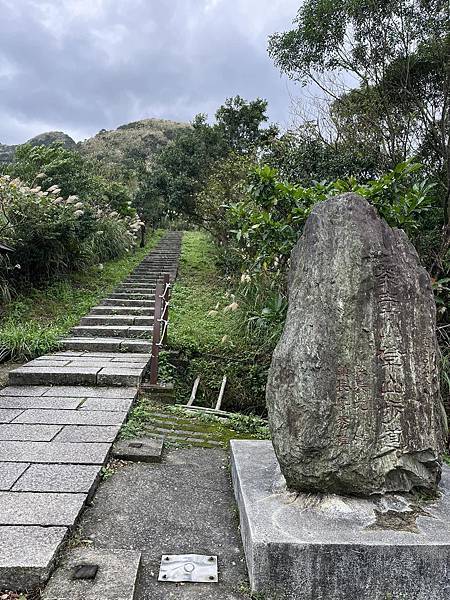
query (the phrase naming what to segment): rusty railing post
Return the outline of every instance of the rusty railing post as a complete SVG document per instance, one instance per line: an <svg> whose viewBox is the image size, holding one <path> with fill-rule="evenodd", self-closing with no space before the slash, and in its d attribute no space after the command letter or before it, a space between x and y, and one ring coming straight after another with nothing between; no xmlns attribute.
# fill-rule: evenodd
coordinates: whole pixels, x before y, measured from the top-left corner
<svg viewBox="0 0 450 600"><path fill-rule="evenodd" d="M160 346L161 320L164 284L162 283L157 283L155 290L154 320L153 324L152 343L151 355L150 376L150 383L154 385L157 383L158 373L159 352Z"/></svg>
<svg viewBox="0 0 450 600"><path fill-rule="evenodd" d="M162 308L161 319L164 327L163 331L163 335L161 341L161 345L165 345L167 341L168 326L169 314L170 286L170 275L166 272L163 276L164 294L164 304Z"/></svg>

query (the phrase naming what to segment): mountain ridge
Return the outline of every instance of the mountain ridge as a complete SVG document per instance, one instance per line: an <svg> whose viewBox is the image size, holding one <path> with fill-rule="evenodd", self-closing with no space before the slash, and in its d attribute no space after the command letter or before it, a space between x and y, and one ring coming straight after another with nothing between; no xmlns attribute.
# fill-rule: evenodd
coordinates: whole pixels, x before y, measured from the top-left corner
<svg viewBox="0 0 450 600"><path fill-rule="evenodd" d="M33 145L49 145L55 142L60 142L66 148L78 151L88 158L108 166L112 170L129 166L136 160L146 161L174 138L177 132L190 126L189 124L163 119L148 118L123 124L112 130L102 129L93 136L77 143L67 134L61 131L54 131L44 132L24 142ZM13 161L16 150L21 144L13 145L0 144L0 164L8 163Z"/></svg>

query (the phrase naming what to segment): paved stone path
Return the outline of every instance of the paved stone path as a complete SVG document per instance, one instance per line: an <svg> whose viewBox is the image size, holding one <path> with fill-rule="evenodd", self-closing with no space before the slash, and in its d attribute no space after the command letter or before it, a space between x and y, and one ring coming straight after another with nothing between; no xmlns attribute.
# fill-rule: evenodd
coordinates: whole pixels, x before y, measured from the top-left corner
<svg viewBox="0 0 450 600"><path fill-rule="evenodd" d="M62 340L62 350L39 358L9 373L9 387L0 390L0 589L27 589L39 584L48 577L58 551L96 487L113 442L135 399L139 383L149 364L151 347L155 286L162 272L170 272L173 281L176 275L182 234L174 232L167 234L149 255L118 288L75 327L71 336Z"/></svg>

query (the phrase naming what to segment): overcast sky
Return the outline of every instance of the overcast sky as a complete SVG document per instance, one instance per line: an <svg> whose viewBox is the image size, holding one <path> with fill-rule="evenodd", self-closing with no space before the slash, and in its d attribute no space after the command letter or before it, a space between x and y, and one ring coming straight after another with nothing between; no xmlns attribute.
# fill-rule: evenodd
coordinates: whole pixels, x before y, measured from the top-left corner
<svg viewBox="0 0 450 600"><path fill-rule="evenodd" d="M269 34L289 28L299 6L299 0L0 0L0 143L20 143L45 130L64 130L77 140L87 138L103 128L110 129L134 120L153 117L188 121L198 112L213 114L226 97L238 94L249 100L258 96L268 99L270 118L285 127L289 122L290 96L296 92L293 85L280 75L267 54L267 39Z"/></svg>

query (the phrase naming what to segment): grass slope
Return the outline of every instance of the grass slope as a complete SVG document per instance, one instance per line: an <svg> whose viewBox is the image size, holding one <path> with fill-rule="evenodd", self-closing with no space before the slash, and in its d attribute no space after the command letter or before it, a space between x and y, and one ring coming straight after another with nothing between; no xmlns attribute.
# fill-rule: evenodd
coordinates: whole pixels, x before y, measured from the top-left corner
<svg viewBox="0 0 450 600"><path fill-rule="evenodd" d="M50 285L44 289L34 289L22 294L4 307L0 325L0 346L6 346L10 351L14 360L26 360L57 349L59 338L67 333L100 299L104 297L145 257L161 236L163 232L159 231L149 235L145 248L139 249L134 253L117 260L105 263L101 271L96 267L82 273L78 273Z"/></svg>
<svg viewBox="0 0 450 600"><path fill-rule="evenodd" d="M232 301L225 282L216 268L216 255L214 246L209 236L203 232L185 232L183 237L179 273L172 297L169 333L169 346L201 352L212 351L222 351L227 348L231 348L238 342L236 313L228 309Z"/></svg>
<svg viewBox="0 0 450 600"><path fill-rule="evenodd" d="M267 365L262 365L255 359L254 350L240 319L239 309L228 289L228 283L216 266L216 250L210 236L201 232L185 232L183 239L179 275L172 295L169 330L169 347L180 352L180 359L173 375L176 385L177 400L182 403L187 402L194 379L200 374L201 379L196 402L208 406L214 406L224 374L228 379L223 402L223 409L265 415L265 389Z"/></svg>

